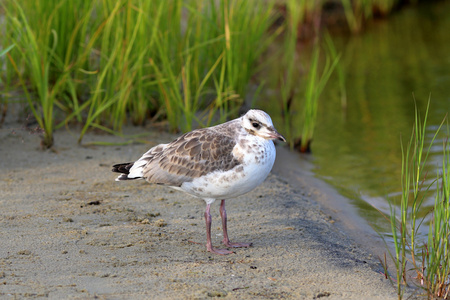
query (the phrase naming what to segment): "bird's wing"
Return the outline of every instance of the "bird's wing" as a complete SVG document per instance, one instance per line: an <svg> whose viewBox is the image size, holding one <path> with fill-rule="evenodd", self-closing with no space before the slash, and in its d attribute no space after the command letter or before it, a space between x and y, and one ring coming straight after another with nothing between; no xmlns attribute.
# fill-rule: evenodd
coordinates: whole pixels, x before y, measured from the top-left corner
<svg viewBox="0 0 450 300"><path fill-rule="evenodd" d="M143 156L139 161L147 160L142 170L143 176L148 182L173 186L180 186L183 182L187 182L211 172L218 170L229 170L240 164L239 159L233 156L233 149L236 145L236 141L233 137L208 128L191 131L181 136L172 142L152 151L152 149Z"/></svg>

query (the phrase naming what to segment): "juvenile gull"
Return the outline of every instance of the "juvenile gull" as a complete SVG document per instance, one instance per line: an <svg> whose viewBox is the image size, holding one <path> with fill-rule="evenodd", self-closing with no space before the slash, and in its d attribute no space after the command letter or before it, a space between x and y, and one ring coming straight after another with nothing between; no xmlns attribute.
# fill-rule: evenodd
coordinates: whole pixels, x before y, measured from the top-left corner
<svg viewBox="0 0 450 300"><path fill-rule="evenodd" d="M134 162L114 165L112 171L122 173L115 181L139 179L144 179L149 182L168 186L205 200L206 204L205 218L206 222L207 243L206 247L209 252L224 255L234 252L213 247L211 240L211 223L210 206L217 199L221 199L220 214L222 219L223 241L226 247L249 247L252 243L234 243L230 242L227 231L227 216L225 208L225 200L242 195L252 190L263 182L271 170L275 160L276 152L273 140L277 139L286 142L285 138L275 130L270 116L262 110L252 109L241 117L213 127L199 129L186 133L170 143L157 145L145 153L141 158Z"/></svg>

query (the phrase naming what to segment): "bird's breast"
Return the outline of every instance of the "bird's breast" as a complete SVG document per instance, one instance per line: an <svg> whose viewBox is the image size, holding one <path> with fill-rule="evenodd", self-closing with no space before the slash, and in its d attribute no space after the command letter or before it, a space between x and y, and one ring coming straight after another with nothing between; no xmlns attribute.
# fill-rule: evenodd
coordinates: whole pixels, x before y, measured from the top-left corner
<svg viewBox="0 0 450 300"><path fill-rule="evenodd" d="M272 141L267 141L261 142L257 142L246 143L241 146L237 145L233 150L233 154L241 163L230 170L224 171L218 170L189 182L184 183L181 187L184 191L201 198L218 199L227 199L236 197L244 194L252 190L262 183L271 171L276 156L275 147Z"/></svg>
<svg viewBox="0 0 450 300"><path fill-rule="evenodd" d="M271 140L257 139L253 138L244 138L239 141L233 149L233 155L244 165L250 165L254 164L259 165L270 165L270 169L274 162L276 154L275 146Z"/></svg>

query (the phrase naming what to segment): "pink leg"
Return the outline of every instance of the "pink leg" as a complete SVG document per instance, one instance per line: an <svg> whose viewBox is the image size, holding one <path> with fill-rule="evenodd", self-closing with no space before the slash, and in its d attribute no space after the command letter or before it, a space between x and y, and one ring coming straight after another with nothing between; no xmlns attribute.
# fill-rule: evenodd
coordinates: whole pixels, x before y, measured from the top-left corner
<svg viewBox="0 0 450 300"><path fill-rule="evenodd" d="M207 251L217 254L222 255L230 254L234 252L228 250L215 248L212 246L211 235L211 225L212 221L210 213L210 204L207 204L205 214L206 227L207 237L207 242L206 247L207 245Z"/></svg>
<svg viewBox="0 0 450 300"><path fill-rule="evenodd" d="M251 243L231 243L228 236L227 229L227 216L225 208L225 200L222 200L221 203L220 210L220 214L222 219L223 237L224 235L223 242L227 247L249 247L253 244Z"/></svg>

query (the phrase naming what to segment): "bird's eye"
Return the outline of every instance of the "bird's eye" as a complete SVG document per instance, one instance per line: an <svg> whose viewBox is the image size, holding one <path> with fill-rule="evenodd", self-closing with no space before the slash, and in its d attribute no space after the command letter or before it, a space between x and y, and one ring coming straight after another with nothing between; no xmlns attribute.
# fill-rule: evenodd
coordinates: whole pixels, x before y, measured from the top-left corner
<svg viewBox="0 0 450 300"><path fill-rule="evenodd" d="M252 125L254 128L259 129L260 128L260 124L255 122L253 122Z"/></svg>

